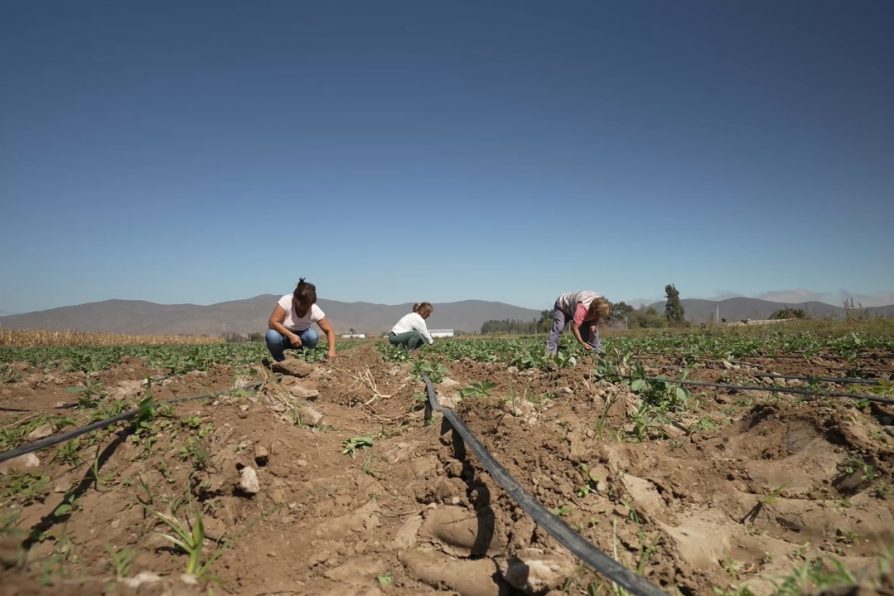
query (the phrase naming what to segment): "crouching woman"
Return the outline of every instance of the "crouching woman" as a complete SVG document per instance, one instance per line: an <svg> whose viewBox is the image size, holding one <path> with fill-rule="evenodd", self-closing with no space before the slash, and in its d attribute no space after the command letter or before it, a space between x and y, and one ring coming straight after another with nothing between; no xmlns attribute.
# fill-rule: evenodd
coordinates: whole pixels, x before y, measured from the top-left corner
<svg viewBox="0 0 894 596"><path fill-rule="evenodd" d="M402 317L392 328L389 337L389 344L396 346L402 346L412 350L420 347L423 343L432 344L433 340L427 328L425 320L430 317L433 311L433 306L427 302L414 304L412 312Z"/></svg>
<svg viewBox="0 0 894 596"><path fill-rule="evenodd" d="M277 303L268 321L268 328L265 338L268 349L276 362L284 360L284 350L289 349L301 350L316 347L320 335L310 326L315 323L326 334L329 348L327 357L330 361L336 357L335 347L336 341L335 334L322 309L316 305L317 299L315 285L307 282L302 277L293 293L282 296Z"/></svg>

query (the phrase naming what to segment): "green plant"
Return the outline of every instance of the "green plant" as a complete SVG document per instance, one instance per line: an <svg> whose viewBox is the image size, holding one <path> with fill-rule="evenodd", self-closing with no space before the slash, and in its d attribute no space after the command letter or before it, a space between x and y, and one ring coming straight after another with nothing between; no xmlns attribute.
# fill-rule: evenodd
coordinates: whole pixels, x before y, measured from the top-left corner
<svg viewBox="0 0 894 596"><path fill-rule="evenodd" d="M840 588L846 586L852 586L857 583L855 578L839 559L832 557L818 557L805 562L802 566L795 569L777 585L777 593L781 596L798 595L810 593L818 593L831 588Z"/></svg>
<svg viewBox="0 0 894 596"><path fill-rule="evenodd" d="M758 500L763 505L768 505L776 503L781 497L783 492L786 487L786 483L785 483L775 488L770 491L765 495Z"/></svg>
<svg viewBox="0 0 894 596"><path fill-rule="evenodd" d="M81 446L81 438L76 438L66 442L59 447L56 452L53 459L55 461L59 461L73 467L78 467L81 463L80 457L78 452Z"/></svg>
<svg viewBox="0 0 894 596"><path fill-rule="evenodd" d="M180 449L178 455L182 461L191 460L194 469L199 470L206 469L210 461L210 453L208 449L201 440L193 437L189 437L184 445Z"/></svg>
<svg viewBox="0 0 894 596"><path fill-rule="evenodd" d="M77 405L79 409L91 409L97 407L102 399L106 396L106 391L102 383L94 379L87 377L84 382L84 386L77 386L65 388L67 392L79 395Z"/></svg>
<svg viewBox="0 0 894 596"><path fill-rule="evenodd" d="M642 442L650 436L652 430L656 430L665 436L665 434L661 426L666 420L666 418L661 410L646 403L642 403L634 414L628 416L634 425L630 434L639 442Z"/></svg>
<svg viewBox="0 0 894 596"><path fill-rule="evenodd" d="M392 584L394 578L393 573L387 572L377 576L377 580L381 588L386 588Z"/></svg>
<svg viewBox="0 0 894 596"><path fill-rule="evenodd" d="M461 398L483 397L487 397L490 395L490 391L497 385L495 382L488 380L484 380L486 381L474 382L459 391Z"/></svg>
<svg viewBox="0 0 894 596"><path fill-rule="evenodd" d="M26 505L36 501L43 501L49 491L49 476L45 473L12 471L6 476L2 493L3 498L16 498L20 504Z"/></svg>
<svg viewBox="0 0 894 596"><path fill-rule="evenodd" d="M196 577L200 576L204 570L201 561L202 548L204 539L204 530L201 513L195 512L191 521L188 516L186 522L182 523L175 517L161 513L153 510L153 515L165 524L173 531L173 535L160 533L162 537L169 541L189 556L185 572Z"/></svg>
<svg viewBox="0 0 894 596"><path fill-rule="evenodd" d="M432 383L436 384L442 382L445 376L449 374L449 370L440 363L423 360L416 360L413 364L412 373L416 376L421 379L423 374L427 374Z"/></svg>
<svg viewBox="0 0 894 596"><path fill-rule="evenodd" d="M373 446L373 441L372 437L366 436L356 436L345 440L342 444L343 448L342 453L354 457L356 452L361 449L368 448Z"/></svg>
<svg viewBox="0 0 894 596"><path fill-rule="evenodd" d="M109 556L108 568L118 578L127 577L130 567L137 555L136 551L126 546L119 549L111 545L106 545L106 550Z"/></svg>

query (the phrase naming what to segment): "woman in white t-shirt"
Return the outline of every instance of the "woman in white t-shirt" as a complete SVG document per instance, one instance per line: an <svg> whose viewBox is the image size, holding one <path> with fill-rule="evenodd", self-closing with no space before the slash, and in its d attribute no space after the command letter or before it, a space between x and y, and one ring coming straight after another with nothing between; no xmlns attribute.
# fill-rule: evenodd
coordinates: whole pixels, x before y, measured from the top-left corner
<svg viewBox="0 0 894 596"><path fill-rule="evenodd" d="M432 344L433 340L427 329L425 321L433 311L432 305L427 302L414 304L413 311L402 317L391 330L389 337L390 345L400 345L413 350L425 343Z"/></svg>
<svg viewBox="0 0 894 596"><path fill-rule="evenodd" d="M306 282L302 277L293 293L285 295L279 299L268 321L269 328L264 338L270 352L276 362L284 360L284 349L295 349L314 348L319 340L319 336L315 330L311 329L311 324L316 323L327 336L329 349L327 358L331 360L335 358L335 334L324 313L316 304L317 299L315 285Z"/></svg>

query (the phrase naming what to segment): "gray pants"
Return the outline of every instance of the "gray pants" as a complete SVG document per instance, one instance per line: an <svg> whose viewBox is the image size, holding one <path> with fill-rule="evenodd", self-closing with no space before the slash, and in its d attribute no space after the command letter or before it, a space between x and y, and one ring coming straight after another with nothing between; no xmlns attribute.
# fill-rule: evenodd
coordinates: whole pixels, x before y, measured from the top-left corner
<svg viewBox="0 0 894 596"><path fill-rule="evenodd" d="M391 334L389 337L390 344L396 346L401 345L410 349L410 350L414 350L426 342L420 331L416 330L412 330L399 334Z"/></svg>
<svg viewBox="0 0 894 596"><path fill-rule="evenodd" d="M567 313L556 303L553 310L553 325L546 343L546 346L549 353L555 355L558 351L559 338L567 323L573 320L573 314ZM590 323L585 322L580 327L581 336L585 343L591 347L597 354L602 352L601 342L598 327Z"/></svg>

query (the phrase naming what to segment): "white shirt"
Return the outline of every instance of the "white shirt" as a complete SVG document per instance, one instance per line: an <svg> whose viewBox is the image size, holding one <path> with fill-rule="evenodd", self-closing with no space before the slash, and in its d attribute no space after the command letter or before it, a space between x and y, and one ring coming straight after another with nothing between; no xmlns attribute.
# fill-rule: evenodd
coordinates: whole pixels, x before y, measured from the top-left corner
<svg viewBox="0 0 894 596"><path fill-rule="evenodd" d="M400 319L391 330L392 333L399 334L414 330L418 330L428 344L432 344L433 340L427 329L425 321L422 316L415 312L411 312Z"/></svg>
<svg viewBox="0 0 894 596"><path fill-rule="evenodd" d="M293 294L287 294L280 298L277 304L286 311L286 316L282 324L287 328L293 331L303 331L309 329L311 325L325 318L325 313L314 303L304 316L299 317L293 307Z"/></svg>

